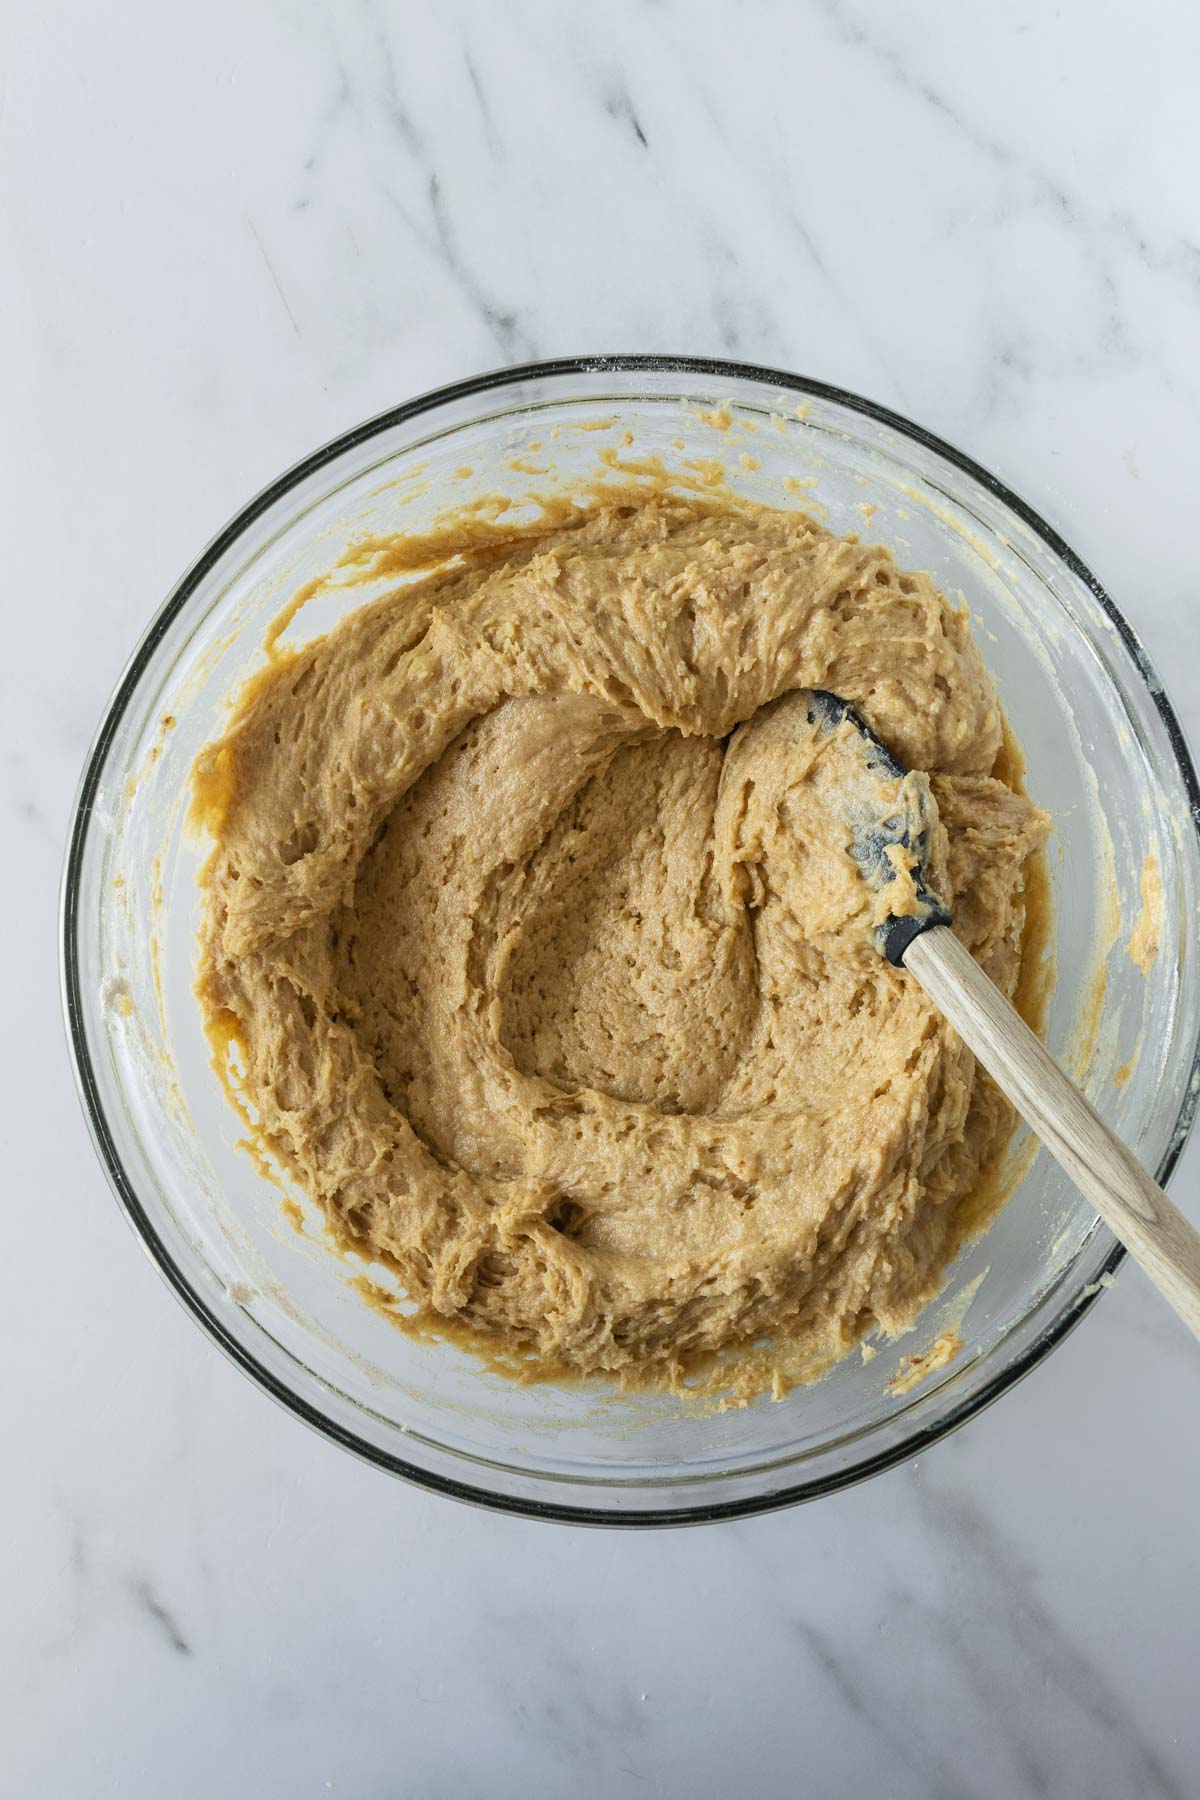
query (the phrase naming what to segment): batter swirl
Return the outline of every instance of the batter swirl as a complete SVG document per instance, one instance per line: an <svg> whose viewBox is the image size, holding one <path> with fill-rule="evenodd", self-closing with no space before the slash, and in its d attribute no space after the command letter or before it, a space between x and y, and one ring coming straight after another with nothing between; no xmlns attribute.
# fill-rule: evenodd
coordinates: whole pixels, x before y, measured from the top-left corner
<svg viewBox="0 0 1200 1800"><path fill-rule="evenodd" d="M925 575L900 572L885 549L830 535L802 514L659 497L583 511L576 520L490 544L468 541L450 564L361 609L301 652L277 657L240 699L226 735L197 766L216 846L207 869L198 997L213 1027L238 1042L258 1133L346 1239L392 1265L424 1319L470 1326L500 1349L583 1374L670 1381L711 1353L766 1339L840 1354L869 1327L901 1328L936 1289L964 1201L1013 1127L1008 1108L912 980L880 959L870 940L871 899L806 777L813 754L796 691L816 686L845 696L908 767L929 771L938 808L931 869L973 954L1010 990L1020 965L1023 868L1047 831L1046 817L1005 781L998 699L968 626Z"/></svg>

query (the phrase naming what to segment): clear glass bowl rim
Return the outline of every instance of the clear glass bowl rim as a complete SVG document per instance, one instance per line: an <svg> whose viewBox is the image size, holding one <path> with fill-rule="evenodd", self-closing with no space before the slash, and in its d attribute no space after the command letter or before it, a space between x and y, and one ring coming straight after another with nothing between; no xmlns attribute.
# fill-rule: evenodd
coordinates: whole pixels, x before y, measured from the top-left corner
<svg viewBox="0 0 1200 1800"><path fill-rule="evenodd" d="M244 532L291 489L369 439L450 403L535 381L586 375L678 375L715 382L751 382L844 407L919 444L954 465L1020 518L1089 591L1106 614L1136 666L1159 716L1189 800L1192 829L1200 846L1200 781L1179 719L1143 645L1097 578L1060 534L1004 482L952 444L902 415L839 386L762 365L683 355L614 353L553 359L496 369L423 393L340 434L292 466L256 494L205 547L169 593L140 639L107 705L86 759L72 811L61 889L60 924L62 1005L76 1085L95 1150L117 1201L147 1254L185 1308L229 1359L288 1411L362 1460L432 1491L492 1510L569 1524L642 1528L715 1522L777 1510L857 1484L919 1454L973 1418L1031 1371L1062 1341L1099 1297L1099 1291L1077 1292L1025 1350L973 1395L891 1447L852 1466L761 1495L627 1513L600 1505L573 1505L504 1494L419 1467L361 1438L288 1387L229 1332L171 1256L137 1194L107 1124L86 1034L78 946L81 886L88 833L108 751L154 651L208 573ZM1160 1184L1167 1181L1185 1147L1200 1100L1200 1045L1198 1040L1169 1146L1156 1171ZM1127 1253L1115 1238L1103 1269L1115 1272Z"/></svg>

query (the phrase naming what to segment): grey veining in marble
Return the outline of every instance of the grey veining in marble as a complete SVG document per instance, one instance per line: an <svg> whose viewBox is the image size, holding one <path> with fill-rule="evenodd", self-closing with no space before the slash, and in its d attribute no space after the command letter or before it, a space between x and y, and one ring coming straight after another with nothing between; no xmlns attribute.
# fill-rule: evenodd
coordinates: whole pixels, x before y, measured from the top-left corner
<svg viewBox="0 0 1200 1800"><path fill-rule="evenodd" d="M1193 544L1200 433L1199 18L1171 2L947 7L942 0L554 3L220 0L191 15L140 0L109 9L18 2L8 13L1 102L6 647L0 791L9 868L3 1094L8 1167L0 1300L6 1371L0 1789L19 1796L406 1796L886 1794L894 1800L1183 1800L1200 1792L1200 1708L1196 1706L1200 1351L1131 1270L1044 1368L961 1434L876 1482L796 1513L691 1533L614 1537L487 1516L386 1481L282 1416L202 1339L149 1269L109 1198L76 1108L59 1027L52 907L73 787L100 709L144 623L198 547L254 490L319 441L410 394L504 361L600 349L680 350L780 364L869 393L961 443L1044 511L1095 567L1161 663L1187 726L1200 735L1200 583ZM1200 1151L1191 1150L1174 1191L1194 1211Z"/></svg>

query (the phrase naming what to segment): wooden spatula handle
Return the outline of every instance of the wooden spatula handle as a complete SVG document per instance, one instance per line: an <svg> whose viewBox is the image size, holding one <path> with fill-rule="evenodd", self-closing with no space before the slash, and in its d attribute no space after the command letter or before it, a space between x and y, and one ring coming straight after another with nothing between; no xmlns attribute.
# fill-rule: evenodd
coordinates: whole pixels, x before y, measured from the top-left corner
<svg viewBox="0 0 1200 1800"><path fill-rule="evenodd" d="M1056 1064L1013 1007L946 926L934 926L915 939L903 956L905 965L1031 1127L1190 1328L1200 1338L1200 1236Z"/></svg>

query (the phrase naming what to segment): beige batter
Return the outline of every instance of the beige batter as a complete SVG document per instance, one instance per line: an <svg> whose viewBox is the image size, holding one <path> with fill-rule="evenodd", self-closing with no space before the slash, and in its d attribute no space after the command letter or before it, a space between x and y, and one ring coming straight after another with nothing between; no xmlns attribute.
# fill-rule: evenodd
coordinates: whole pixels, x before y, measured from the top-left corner
<svg viewBox="0 0 1200 1800"><path fill-rule="evenodd" d="M197 766L197 798L217 843L208 866L198 994L217 1042L236 1041L259 1134L347 1241L394 1268L424 1322L471 1329L496 1349L556 1370L671 1382L713 1353L758 1341L838 1355L874 1325L898 1330L935 1291L966 1201L1011 1130L1011 1113L911 978L882 961L869 935L874 905L811 776L819 761L795 691L817 685L847 697L906 765L930 772L938 811L933 870L963 939L1006 989L1019 971L1023 867L1046 833L1047 818L1003 781L1002 722L994 689L967 626L924 575L900 572L885 549L831 536L802 514L658 498L583 512L575 522L489 544L467 539L456 562L349 616L323 639L274 661L241 697L226 737Z"/></svg>
<svg viewBox="0 0 1200 1800"><path fill-rule="evenodd" d="M1145 856L1140 877L1140 890L1141 904L1128 944L1128 954L1144 975L1148 974L1161 949L1163 909L1163 893L1161 875L1156 857L1152 853Z"/></svg>

